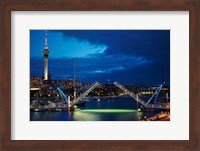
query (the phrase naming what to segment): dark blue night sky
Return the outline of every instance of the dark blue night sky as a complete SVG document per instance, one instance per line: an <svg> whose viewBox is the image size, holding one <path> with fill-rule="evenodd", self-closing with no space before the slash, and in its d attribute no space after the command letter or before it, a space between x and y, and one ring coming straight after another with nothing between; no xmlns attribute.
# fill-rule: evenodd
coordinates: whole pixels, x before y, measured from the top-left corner
<svg viewBox="0 0 200 151"><path fill-rule="evenodd" d="M77 79L83 82L91 82L98 81L106 84L109 78L111 82L117 81L124 84L143 84L156 85L162 83L162 70L163 68L165 81L169 86L170 78L170 30L48 30L48 44L50 52L49 57L49 71L53 79L73 79L73 74L74 57L76 60L76 73ZM30 30L30 72L31 76L43 76L43 56L42 52L44 47L44 30Z"/></svg>

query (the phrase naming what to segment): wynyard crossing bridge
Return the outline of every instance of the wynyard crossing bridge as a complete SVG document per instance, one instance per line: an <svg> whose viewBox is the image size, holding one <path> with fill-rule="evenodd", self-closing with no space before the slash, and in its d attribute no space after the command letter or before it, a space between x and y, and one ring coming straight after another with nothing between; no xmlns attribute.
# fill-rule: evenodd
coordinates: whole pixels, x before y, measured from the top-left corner
<svg viewBox="0 0 200 151"><path fill-rule="evenodd" d="M154 93L149 99L147 102L143 100L137 96L132 92L130 91L122 85L120 83L116 82L114 82L114 86L115 85L125 92L127 94L130 96L139 103L146 108L164 109L168 109L170 108L170 104L168 103L159 104L153 103L149 103L152 102L153 99L155 103L158 97L159 93L163 86L163 84L160 85Z"/></svg>
<svg viewBox="0 0 200 151"><path fill-rule="evenodd" d="M119 83L117 82L112 83L131 97L137 102L141 104L142 106L143 107L153 109L170 109L170 103L163 103L161 104L155 103L158 97L159 93L161 90L163 86L163 84L160 85L154 93L149 99L148 101L145 101L140 98L139 97L139 96L129 90ZM59 87L57 89L60 94L61 97L64 102L67 102L68 106L74 106L81 102L84 98L100 84L99 82L95 82L92 86L81 95L75 99L76 100L70 101L70 100L62 91Z"/></svg>

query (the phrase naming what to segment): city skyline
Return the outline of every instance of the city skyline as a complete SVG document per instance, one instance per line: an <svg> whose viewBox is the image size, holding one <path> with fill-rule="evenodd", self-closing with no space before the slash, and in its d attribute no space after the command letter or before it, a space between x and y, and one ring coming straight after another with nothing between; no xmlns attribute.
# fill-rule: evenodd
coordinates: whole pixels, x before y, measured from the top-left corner
<svg viewBox="0 0 200 151"><path fill-rule="evenodd" d="M117 81L128 84L158 84L162 83L162 75L161 70L164 69L164 77L167 84L169 85L170 79L170 30L48 30L48 44L50 52L49 57L49 71L53 80L66 79L73 79L74 73L74 59L76 59L76 70L77 80L85 82L91 82L98 81L104 83L108 82L108 78L112 82ZM45 30L30 30L30 72L31 76L43 76L44 65L42 52L44 47L44 36Z"/></svg>

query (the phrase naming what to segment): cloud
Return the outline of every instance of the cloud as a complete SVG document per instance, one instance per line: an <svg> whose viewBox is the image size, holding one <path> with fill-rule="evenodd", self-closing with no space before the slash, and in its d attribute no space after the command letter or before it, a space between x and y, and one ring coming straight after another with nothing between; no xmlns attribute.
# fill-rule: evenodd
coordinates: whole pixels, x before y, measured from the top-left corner
<svg viewBox="0 0 200 151"><path fill-rule="evenodd" d="M77 76L83 78L83 80L88 81L104 80L109 78L112 79L135 83L141 83L150 81L160 83L161 71L162 67L166 72L166 76L169 82L170 70L170 30L63 30L61 31L50 31L53 33L59 33L63 37L63 41L69 41L73 42L73 46L66 45L62 48L66 48L66 54L71 54L69 55L64 55L65 53L61 53L61 57L57 57L53 54L50 55L49 62L49 70L54 78L73 77L73 58L76 58ZM42 56L40 62L38 58L31 58L31 74L43 74L43 61ZM82 45L84 49L79 46ZM57 47L59 44L56 44Z"/></svg>
<svg viewBox="0 0 200 151"><path fill-rule="evenodd" d="M114 73L119 71L123 71L143 65L153 63L150 61L144 59L146 58L133 56L119 55L121 56L115 55L107 55L107 56L100 54L97 55L92 57L86 57L76 58L76 66L77 74L84 76L89 76L93 74L107 74ZM52 75L52 77L61 77L59 78L66 77L73 77L74 67L74 59L70 58L49 58L49 71ZM32 58L31 59L31 73L33 74L38 71L41 74L43 74L43 58L41 57L34 57Z"/></svg>
<svg viewBox="0 0 200 151"><path fill-rule="evenodd" d="M136 53L134 52L135 50L138 54L140 53L144 53L140 51L142 50L145 51L145 55L146 54L148 50L146 48L151 49L149 50L156 49L169 48L169 41L170 31L168 30L65 30L61 31L58 31L62 33L65 38L70 38L72 37L78 40L83 41L87 41L92 44L104 44L110 47L110 51L116 51L119 53L127 53L127 51L131 53ZM122 50L123 47L125 51L120 51ZM115 48L115 49L111 49L111 48ZM156 52L151 52L154 53Z"/></svg>

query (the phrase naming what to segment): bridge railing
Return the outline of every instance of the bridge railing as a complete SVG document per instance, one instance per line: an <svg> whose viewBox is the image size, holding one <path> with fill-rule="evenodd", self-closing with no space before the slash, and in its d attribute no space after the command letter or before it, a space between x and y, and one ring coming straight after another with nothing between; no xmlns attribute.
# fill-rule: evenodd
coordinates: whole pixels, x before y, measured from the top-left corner
<svg viewBox="0 0 200 151"><path fill-rule="evenodd" d="M59 92L61 96L63 101L68 102L68 101L67 97L59 87L57 87L57 91Z"/></svg>
<svg viewBox="0 0 200 151"><path fill-rule="evenodd" d="M146 102L142 100L142 99L138 97L138 99L136 96L133 92L129 91L129 90L119 83L118 82L114 82L114 86L115 85L125 92L126 93L132 97L137 101L143 105L147 104L146 103Z"/></svg>
<svg viewBox="0 0 200 151"><path fill-rule="evenodd" d="M100 84L97 82L95 82L91 87L80 96L74 101L74 104L77 104L78 103L85 97L95 88Z"/></svg>
<svg viewBox="0 0 200 151"><path fill-rule="evenodd" d="M119 83L118 82L114 82L114 86L115 85L118 87L133 98L145 107L148 108L153 108L164 109L168 109L170 108L170 104L169 103L159 104L150 104L150 102L155 95L157 95L162 87L162 85L160 85L160 86L154 94L148 101L148 102L145 101L138 97L138 99L136 96L133 92L129 91L129 90Z"/></svg>
<svg viewBox="0 0 200 151"><path fill-rule="evenodd" d="M164 103L166 104L148 104L144 106L147 108L152 108L165 109L170 109L170 104L168 103Z"/></svg>
<svg viewBox="0 0 200 151"><path fill-rule="evenodd" d="M159 94L159 93L163 86L162 84L161 84L154 93L151 97L147 102L146 105L148 105L154 97L155 97L154 101L155 103L157 98Z"/></svg>

